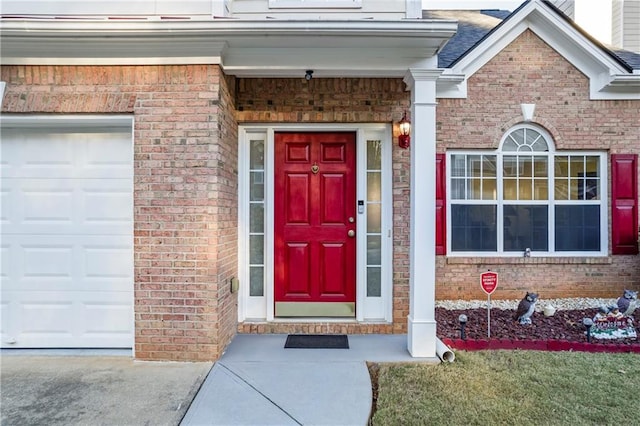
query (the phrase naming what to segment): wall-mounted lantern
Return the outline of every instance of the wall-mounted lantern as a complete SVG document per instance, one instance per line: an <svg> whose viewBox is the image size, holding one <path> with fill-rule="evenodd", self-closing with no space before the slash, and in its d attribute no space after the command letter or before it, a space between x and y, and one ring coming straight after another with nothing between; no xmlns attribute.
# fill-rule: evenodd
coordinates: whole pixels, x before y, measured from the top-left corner
<svg viewBox="0 0 640 426"><path fill-rule="evenodd" d="M399 123L400 134L398 137L398 143L399 147L405 149L409 148L410 144L411 123L407 116L405 111Z"/></svg>

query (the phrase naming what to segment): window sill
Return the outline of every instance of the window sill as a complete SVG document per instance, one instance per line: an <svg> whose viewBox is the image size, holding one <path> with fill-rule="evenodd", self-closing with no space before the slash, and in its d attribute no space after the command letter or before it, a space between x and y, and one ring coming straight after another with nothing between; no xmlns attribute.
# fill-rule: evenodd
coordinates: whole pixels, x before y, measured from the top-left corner
<svg viewBox="0 0 640 426"><path fill-rule="evenodd" d="M498 264L502 265L509 264L569 264L612 264L612 256L604 256L602 257L448 257L446 261L449 264L467 264L471 265L490 264Z"/></svg>

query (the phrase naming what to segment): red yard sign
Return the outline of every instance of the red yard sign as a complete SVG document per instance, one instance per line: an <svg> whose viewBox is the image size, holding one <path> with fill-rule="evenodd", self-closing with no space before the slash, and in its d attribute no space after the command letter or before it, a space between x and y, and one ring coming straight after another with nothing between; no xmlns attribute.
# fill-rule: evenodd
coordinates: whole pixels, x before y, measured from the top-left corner
<svg viewBox="0 0 640 426"><path fill-rule="evenodd" d="M498 274L494 272L485 272L481 274L481 286L483 290L487 295L491 295L496 289L498 285Z"/></svg>

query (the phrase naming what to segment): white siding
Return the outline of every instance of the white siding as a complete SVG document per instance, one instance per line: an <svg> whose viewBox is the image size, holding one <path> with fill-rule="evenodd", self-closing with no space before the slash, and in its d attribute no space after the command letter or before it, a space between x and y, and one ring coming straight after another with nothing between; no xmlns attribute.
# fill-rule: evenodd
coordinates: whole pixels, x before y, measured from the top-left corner
<svg viewBox="0 0 640 426"><path fill-rule="evenodd" d="M406 11L406 2L401 0L317 0L233 0L230 4L231 16L250 19L259 19L267 16L275 18L291 19L300 18L341 19L373 18L386 19L404 19ZM294 7L296 3L301 7Z"/></svg>
<svg viewBox="0 0 640 426"><path fill-rule="evenodd" d="M133 0L129 1L119 0L102 1L96 0L83 1L71 0L2 0L2 14L18 16L34 15L39 16L74 17L84 16L101 17L140 17L154 19L175 17L205 19L216 17L232 17L250 19L278 18L289 19L357 19L361 18L402 19L409 17L419 17L421 0Z"/></svg>
<svg viewBox="0 0 640 426"><path fill-rule="evenodd" d="M85 1L66 0L2 0L2 15L39 15L62 16L135 16L156 17L203 16L210 17L214 15L219 16L224 16L225 5L231 0L113 0L106 1L92 0Z"/></svg>

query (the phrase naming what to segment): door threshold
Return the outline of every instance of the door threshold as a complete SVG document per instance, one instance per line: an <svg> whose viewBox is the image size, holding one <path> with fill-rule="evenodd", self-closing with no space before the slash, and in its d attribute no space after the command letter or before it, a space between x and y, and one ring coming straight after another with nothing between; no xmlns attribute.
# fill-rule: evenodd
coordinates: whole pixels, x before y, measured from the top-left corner
<svg viewBox="0 0 640 426"><path fill-rule="evenodd" d="M355 318L355 302L285 302L279 301L275 303L275 317L282 318L297 318L301 317L314 318Z"/></svg>

